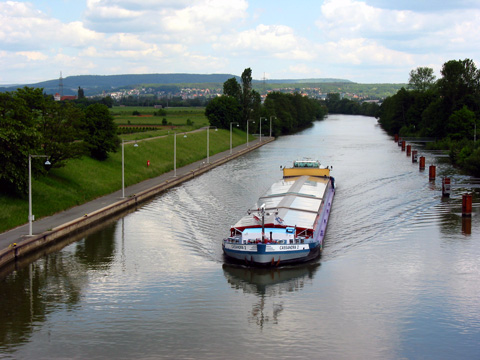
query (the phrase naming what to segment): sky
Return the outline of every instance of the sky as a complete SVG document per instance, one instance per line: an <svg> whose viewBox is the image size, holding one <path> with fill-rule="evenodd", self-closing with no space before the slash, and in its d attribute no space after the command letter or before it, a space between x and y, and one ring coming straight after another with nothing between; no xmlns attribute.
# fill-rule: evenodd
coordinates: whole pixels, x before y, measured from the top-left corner
<svg viewBox="0 0 480 360"><path fill-rule="evenodd" d="M410 71L420 67L431 67L438 79L443 64L450 60L472 59L480 69L480 0L209 0L52 0L8 1L0 0L0 85L31 84L42 81L77 75L145 74L152 73L232 74L240 76L244 69L251 68L254 80L325 78L339 78L361 83L407 83Z"/></svg>

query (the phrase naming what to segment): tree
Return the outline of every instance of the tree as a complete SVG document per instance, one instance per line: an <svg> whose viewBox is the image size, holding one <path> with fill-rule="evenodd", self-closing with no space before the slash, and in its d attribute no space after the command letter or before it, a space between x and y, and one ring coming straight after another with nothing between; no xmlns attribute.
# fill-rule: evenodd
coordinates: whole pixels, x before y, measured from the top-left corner
<svg viewBox="0 0 480 360"><path fill-rule="evenodd" d="M480 71L476 69L475 63L469 59L463 60L452 60L445 63L442 68L441 73L443 77L439 81L439 89L440 95L444 97L445 100L452 112L459 109L466 105L475 111L479 110L480 94Z"/></svg>
<svg viewBox="0 0 480 360"><path fill-rule="evenodd" d="M230 96L234 97L238 101L240 102L242 98L242 90L241 86L237 81L235 77L228 79L223 85L223 95Z"/></svg>
<svg viewBox="0 0 480 360"><path fill-rule="evenodd" d="M108 108L112 108L113 106L113 100L111 96L109 95L104 97L103 97L101 101L101 103L108 107Z"/></svg>
<svg viewBox="0 0 480 360"><path fill-rule="evenodd" d="M464 105L461 109L456 111L449 117L447 127L448 136L454 140L468 139L472 139L475 126L475 114L471 111Z"/></svg>
<svg viewBox="0 0 480 360"><path fill-rule="evenodd" d="M35 118L29 108L26 101L15 93L0 93L0 188L2 193L9 194L26 195L28 188L28 154L42 154L40 147L40 134L35 125ZM35 176L41 171L36 162L32 164L32 171Z"/></svg>
<svg viewBox="0 0 480 360"><path fill-rule="evenodd" d="M60 167L65 165L66 160L80 156L83 152L83 143L76 141L82 139L81 127L83 122L84 115L82 111L69 102L57 102L51 97L43 94L43 88L33 88L26 87L17 90L17 96L25 101L27 107L31 114L35 128L41 133L41 141L42 151L49 156L49 160L53 167Z"/></svg>
<svg viewBox="0 0 480 360"><path fill-rule="evenodd" d="M242 84L242 89L240 105L242 110L242 125L246 124L251 115L251 113L255 106L254 102L255 96L252 90L252 77L251 75L252 71L249 67L243 71L241 76Z"/></svg>
<svg viewBox="0 0 480 360"><path fill-rule="evenodd" d="M410 70L409 84L409 88L420 91L426 91L434 85L435 81L435 76L432 68L424 67L419 67L414 70Z"/></svg>
<svg viewBox="0 0 480 360"><path fill-rule="evenodd" d="M210 125L215 126L219 128L229 129L230 125L230 122L239 122L240 118L240 107L237 100L231 96L224 96L217 97L211 100L207 105L205 110L205 114L209 121Z"/></svg>
<svg viewBox="0 0 480 360"><path fill-rule="evenodd" d="M316 119L321 119L326 113L326 108L322 106L318 100L308 98L297 93L293 94L286 94L278 92L270 92L265 100L264 106L267 119L269 114L275 114L276 119L275 121L273 130L274 134L287 134L292 133L308 126Z"/></svg>
<svg viewBox="0 0 480 360"><path fill-rule="evenodd" d="M380 107L379 118L379 122L386 131L390 133L398 133L402 127L408 126L407 115L409 109L414 102L414 97L412 93L403 88L401 88L395 95L386 98Z"/></svg>
<svg viewBox="0 0 480 360"><path fill-rule="evenodd" d="M67 160L73 158L77 158L84 154L85 150L85 146L84 142L80 141L83 137L82 129L84 122L84 112L70 102L59 103L52 101L48 101L46 105L47 116L42 117L39 121L39 128L42 137L41 139L45 153L49 156L49 160L53 167L60 167L64 166Z"/></svg>
<svg viewBox="0 0 480 360"><path fill-rule="evenodd" d="M118 146L120 142L116 132L117 128L113 118L110 113L108 107L102 104L95 104L88 106L85 112L85 124L86 136L84 140L89 150L92 157L99 160L106 160L110 151L116 152Z"/></svg>

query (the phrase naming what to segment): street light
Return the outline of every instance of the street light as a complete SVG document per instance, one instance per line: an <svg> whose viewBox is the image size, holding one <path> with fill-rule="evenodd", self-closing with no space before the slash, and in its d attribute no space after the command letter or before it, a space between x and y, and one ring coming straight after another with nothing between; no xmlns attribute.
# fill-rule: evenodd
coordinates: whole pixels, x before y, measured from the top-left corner
<svg viewBox="0 0 480 360"><path fill-rule="evenodd" d="M176 137L177 133L175 131L174 136L174 177L176 177ZM188 137L186 136L188 135L184 134L184 138Z"/></svg>
<svg viewBox="0 0 480 360"><path fill-rule="evenodd" d="M261 124L262 119L267 120L269 119L262 117L260 117L260 128L259 126L260 134L260 143L262 140L262 135L261 126L262 122Z"/></svg>
<svg viewBox="0 0 480 360"><path fill-rule="evenodd" d="M247 120L247 149L249 146L249 122L252 121L250 122L254 123L256 122L252 119L248 119L250 120Z"/></svg>
<svg viewBox="0 0 480 360"><path fill-rule="evenodd" d="M270 132L269 136L271 139L272 135L272 118L278 119L277 118L276 116L270 116Z"/></svg>
<svg viewBox="0 0 480 360"><path fill-rule="evenodd" d="M122 198L125 198L125 184L124 167L124 139L122 139ZM136 141L135 142L134 147L138 147L138 145Z"/></svg>
<svg viewBox="0 0 480 360"><path fill-rule="evenodd" d="M235 124L233 123L237 124L237 127L239 127L239 123L237 122L230 122L230 154L232 154L232 124Z"/></svg>
<svg viewBox="0 0 480 360"><path fill-rule="evenodd" d="M32 209L32 187L31 180L32 176L31 172L31 158L47 158L47 159L44 164L46 166L50 168L51 164L48 159L50 157L46 155L35 155L29 154L28 161L29 184L29 213L28 217L29 221L29 236L32 236L32 224L33 220Z"/></svg>
<svg viewBox="0 0 480 360"><path fill-rule="evenodd" d="M208 126L207 129L207 163L209 163L209 129L211 128L215 128L215 131L218 131L218 128L215 126Z"/></svg>

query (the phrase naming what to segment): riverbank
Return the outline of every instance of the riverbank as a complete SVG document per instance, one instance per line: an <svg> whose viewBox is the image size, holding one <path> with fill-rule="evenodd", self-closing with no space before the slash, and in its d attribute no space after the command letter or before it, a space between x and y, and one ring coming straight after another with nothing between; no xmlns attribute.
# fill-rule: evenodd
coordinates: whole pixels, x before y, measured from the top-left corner
<svg viewBox="0 0 480 360"><path fill-rule="evenodd" d="M0 268L13 264L16 260L29 255L68 236L85 230L127 209L135 207L160 193L185 181L189 180L222 164L251 151L274 140L274 138L267 138L263 137L261 143L259 139L250 142L248 147L244 144L234 148L231 155L229 150L210 156L208 161L203 159L169 172L163 174L155 178L149 179L125 188L125 195L123 199L121 190L115 192L86 203L44 218L33 223L33 236L28 236L29 228L26 224L0 234Z"/></svg>
<svg viewBox="0 0 480 360"><path fill-rule="evenodd" d="M175 136L173 133L141 139L125 140L124 149L124 156L122 156L122 145L117 152L109 153L109 158L102 162L86 156L76 159L70 159L63 168L52 168L46 176L32 177L32 212L37 220L114 192L122 186L122 178L124 174L124 186L135 184L150 178L154 178L182 166L204 159L207 155L206 151L208 146L210 155L225 151L230 148L230 132L224 129L210 130L208 134L205 129L200 129L185 133L180 133ZM0 199L0 233L12 229L25 223L28 219L29 205L27 197L22 198L1 194ZM238 146L246 142L246 134L238 129L232 132L232 147ZM43 162L39 159L34 160L37 166Z"/></svg>

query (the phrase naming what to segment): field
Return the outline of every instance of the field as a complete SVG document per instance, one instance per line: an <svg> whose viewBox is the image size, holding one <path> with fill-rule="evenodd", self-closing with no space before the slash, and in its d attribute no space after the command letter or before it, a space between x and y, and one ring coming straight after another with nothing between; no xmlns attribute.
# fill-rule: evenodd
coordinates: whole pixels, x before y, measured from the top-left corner
<svg viewBox="0 0 480 360"><path fill-rule="evenodd" d="M171 108L165 109L166 115L159 116L154 114L160 110L152 107L123 107L117 106L112 108L111 112L114 117L116 124L124 128L132 128L132 133L121 134L121 138L125 140L138 140L166 135L175 132L189 132L209 125L208 120L205 116L205 107L193 107ZM148 128L155 127L155 129L149 129L146 131L137 131L142 129L135 128ZM168 125L163 125L163 118ZM134 112L137 112L141 115L133 115Z"/></svg>
<svg viewBox="0 0 480 360"><path fill-rule="evenodd" d="M172 108L162 109L166 111L166 116L153 115L161 109L156 109L152 107L122 107L116 106L111 109L111 112L115 119L116 125L161 125L164 117L168 123L176 126L187 125L188 121L193 122L194 126L198 128L208 125L208 120L204 113L206 108L202 107L188 107ZM140 116L132 115L135 111L141 114Z"/></svg>

